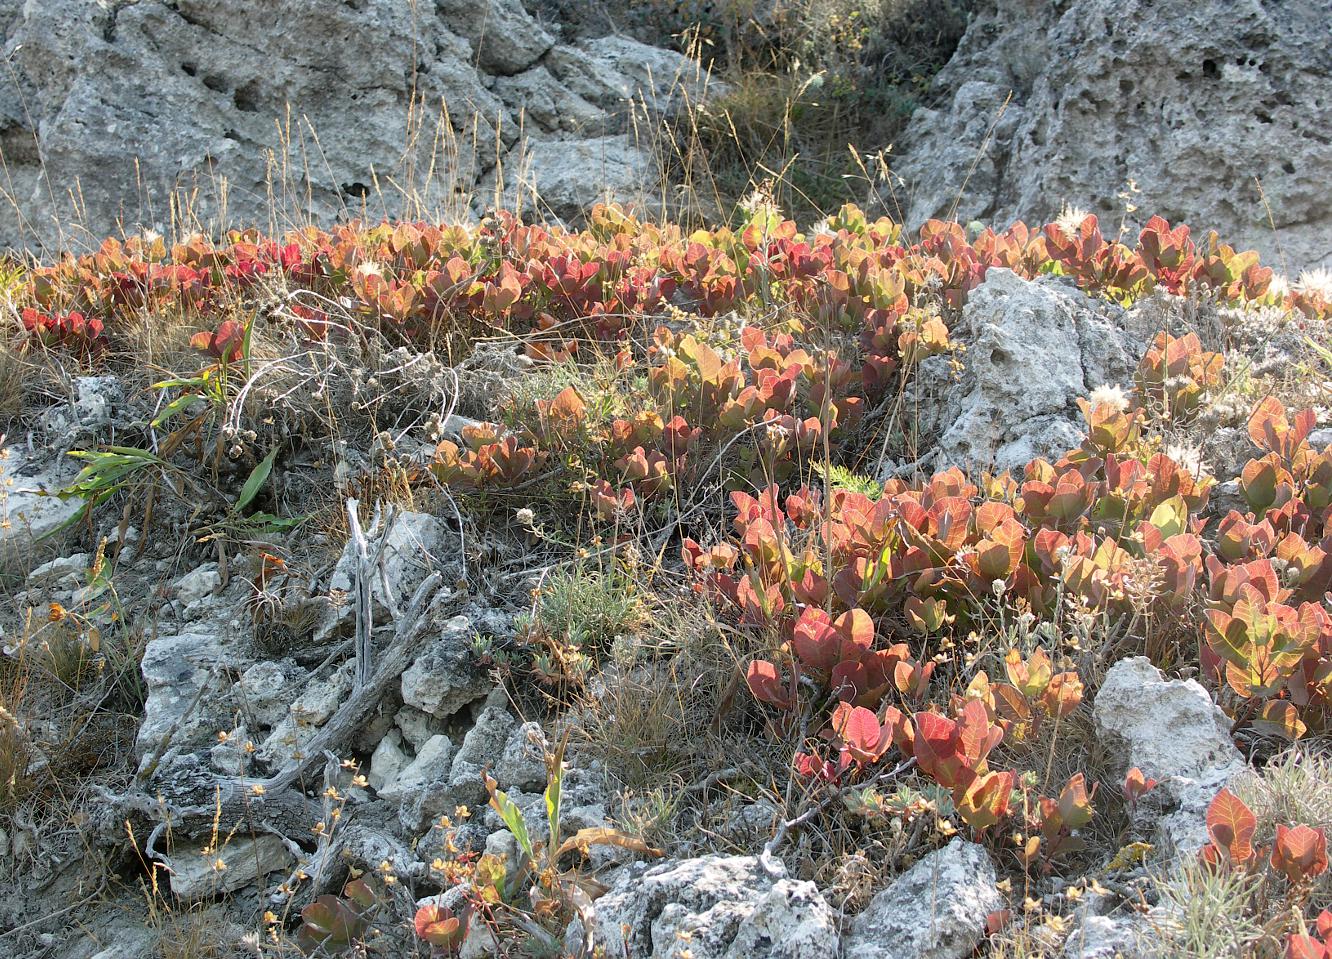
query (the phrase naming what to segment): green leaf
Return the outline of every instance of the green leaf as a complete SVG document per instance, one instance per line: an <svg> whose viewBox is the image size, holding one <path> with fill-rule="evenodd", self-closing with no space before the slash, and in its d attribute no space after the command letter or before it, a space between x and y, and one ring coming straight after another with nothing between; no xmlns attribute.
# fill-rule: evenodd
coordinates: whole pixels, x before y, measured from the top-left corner
<svg viewBox="0 0 1332 959"><path fill-rule="evenodd" d="M496 809L505 825L514 836L520 847L530 862L535 862L535 853L522 812L517 805L510 800L505 792L496 790L491 797Z"/></svg>
<svg viewBox="0 0 1332 959"><path fill-rule="evenodd" d="M152 420L151 425L156 428L165 423L178 413L183 412L197 402L201 402L203 398L197 394L188 393L180 396L170 402L157 417Z"/></svg>
<svg viewBox="0 0 1332 959"><path fill-rule="evenodd" d="M1182 496L1178 495L1163 502L1155 508L1149 520L1150 524L1160 531L1163 538L1166 539L1186 531L1189 513L1187 505Z"/></svg>
<svg viewBox="0 0 1332 959"><path fill-rule="evenodd" d="M549 851L552 857L560 845L560 823L562 794L563 760L567 739L567 732L556 750L548 776L548 784L544 795L547 812L550 838Z"/></svg>
<svg viewBox="0 0 1332 959"><path fill-rule="evenodd" d="M178 387L202 388L207 386L207 382L205 378L197 376L188 378L176 378L160 381L151 385L151 389L164 389Z"/></svg>
<svg viewBox="0 0 1332 959"><path fill-rule="evenodd" d="M279 448L275 447L252 471L242 489L233 509L236 513L244 510L254 499L271 473Z"/></svg>

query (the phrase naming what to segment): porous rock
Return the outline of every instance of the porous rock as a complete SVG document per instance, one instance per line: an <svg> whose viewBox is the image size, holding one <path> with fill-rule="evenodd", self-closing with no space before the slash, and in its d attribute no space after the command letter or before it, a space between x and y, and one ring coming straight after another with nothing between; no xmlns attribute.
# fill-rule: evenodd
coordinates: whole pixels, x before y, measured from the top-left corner
<svg viewBox="0 0 1332 959"><path fill-rule="evenodd" d="M1246 772L1246 764L1230 735L1230 722L1203 687L1194 680L1168 680L1143 656L1118 661L1107 673L1095 700L1093 714L1096 733L1121 775L1134 766L1161 784L1139 803L1139 815L1153 817L1165 810L1157 829L1162 842L1181 853L1193 852L1206 843L1205 810L1220 788Z"/></svg>
<svg viewBox="0 0 1332 959"><path fill-rule="evenodd" d="M302 750L304 744L334 713L341 704L352 687L355 662L349 661L335 670L326 678L313 677L309 680L259 749L258 754L261 759L274 766L281 766Z"/></svg>
<svg viewBox="0 0 1332 959"><path fill-rule="evenodd" d="M631 126L620 113L631 98L652 110L662 99L648 78L690 73L680 56L618 39L605 48L564 46L516 0L448 0L419 4L390 0L111 0L0 1L0 54L8 65L0 75L0 142L6 158L6 193L14 196L17 216L0 217L0 246L97 247L104 235L171 227L165 216L178 199L208 228L290 222L329 223L369 208L375 218L431 209L459 219L475 215L495 200L481 184L499 156L516 169L515 142L526 133L543 170L563 151L580 159L579 175L606 174L615 199L632 200L652 173L646 156L603 141ZM537 178L561 191L552 205L572 215L604 195L599 181L557 177L548 171ZM599 169L587 157L606 158Z"/></svg>
<svg viewBox="0 0 1332 959"><path fill-rule="evenodd" d="M495 765L494 774L498 782L506 788L526 790L543 790L547 780L547 771L544 759L547 744L540 723L526 722L513 731Z"/></svg>
<svg viewBox="0 0 1332 959"><path fill-rule="evenodd" d="M394 729L384 736L372 752L369 772L367 778L370 786L382 795L382 790L396 781L402 772L411 762L411 758L403 747L403 737L398 730Z"/></svg>
<svg viewBox="0 0 1332 959"><path fill-rule="evenodd" d="M1083 423L1076 401L1098 387L1128 382L1146 344L1128 332L1123 309L1103 301L1093 300L1067 282L1054 278L1027 280L1006 269L991 269L971 295L951 336L964 345L962 378L958 379L946 357L935 357L924 363L911 392L919 399L921 439L932 444L935 467L1019 469L1036 456L1056 458L1081 441Z"/></svg>
<svg viewBox="0 0 1332 959"><path fill-rule="evenodd" d="M845 941L845 953L863 959L962 959L972 954L984 936L986 917L1005 903L997 887L994 867L984 847L955 838L950 844L926 856L874 897L854 921Z"/></svg>
<svg viewBox="0 0 1332 959"><path fill-rule="evenodd" d="M257 724L270 728L278 724L289 709L289 693L293 680L289 674L295 672L294 667L276 662L265 660L256 663L245 670L237 684L237 692L242 708Z"/></svg>
<svg viewBox="0 0 1332 959"><path fill-rule="evenodd" d="M26 586L30 589L39 589L63 586L77 586L79 581L86 575L91 564L91 556L86 553L76 553L68 556L58 557L33 569L26 578Z"/></svg>
<svg viewBox="0 0 1332 959"><path fill-rule="evenodd" d="M182 576L174 585L175 594L177 601L183 609L187 609L212 594L221 586L222 578L216 563L207 563Z"/></svg>
<svg viewBox="0 0 1332 959"><path fill-rule="evenodd" d="M1332 205L1324 175L1332 165L1332 139L1327 138L1332 63L1327 44L1332 0L1199 0L1185 4L1137 0L979 0L957 51L934 80L935 105L917 111L896 144L893 172L903 181L894 188L910 226L939 215L1006 224L1017 218L1045 223L1067 202L1090 209L1111 235L1122 219L1131 231L1154 213L1201 230L1214 229L1238 248L1257 248L1267 262L1301 268L1332 259Z"/></svg>
<svg viewBox="0 0 1332 959"><path fill-rule="evenodd" d="M485 672L476 664L471 645L472 627L470 619L461 615L448 620L440 634L404 672L401 681L401 692L404 703L437 718L447 719L467 705L486 695L492 687Z"/></svg>
<svg viewBox="0 0 1332 959"><path fill-rule="evenodd" d="M648 957L708 959L818 959L839 954L838 916L811 882L783 879L775 881L764 872L755 857L713 856L626 867L611 889L596 902L596 942L606 948L608 959ZM583 929L575 922L566 941L578 939Z"/></svg>
<svg viewBox="0 0 1332 959"><path fill-rule="evenodd" d="M555 218L572 221L594 204L617 198L636 201L640 209L654 211L660 187L658 164L646 144L639 144L633 134L613 134L604 136L570 140L539 138L525 140L509 152L503 167L504 188L498 192L502 206L539 218ZM480 184L483 195L495 196L498 175L493 171Z"/></svg>
<svg viewBox="0 0 1332 959"><path fill-rule="evenodd" d="M51 556L59 546L58 532L78 514L84 503L79 498L61 499L54 495L73 477L54 461L41 455L24 455L15 445L0 445L0 574L16 573L22 575Z"/></svg>
<svg viewBox="0 0 1332 959"><path fill-rule="evenodd" d="M158 754L179 753L215 741L217 731L231 728L231 697L226 694L229 684L224 675L247 667L236 631L215 617L191 625L186 631L151 639L146 645L141 664L146 690L144 714L136 739L136 753L145 764Z"/></svg>
<svg viewBox="0 0 1332 959"><path fill-rule="evenodd" d="M370 593L377 611L393 609L405 604L437 564L436 558L444 544L445 530L439 520L428 514L413 512L398 512L387 532L382 532L367 544L371 558L382 548L382 576L377 569L371 574ZM349 540L330 579L330 591L350 592L354 588L357 559L354 545ZM343 608L345 614L350 614L352 606L349 602Z"/></svg>
<svg viewBox="0 0 1332 959"><path fill-rule="evenodd" d="M403 828L409 831L417 831L436 816L451 812L456 805L481 805L486 799L483 771L494 763L501 754L517 722L509 710L504 690L497 687L491 692L449 763L446 777L422 783L416 788L400 796L399 820Z"/></svg>
<svg viewBox="0 0 1332 959"><path fill-rule="evenodd" d="M1116 916L1088 915L1081 917L1076 928L1066 939L1062 954L1065 959L1147 959L1157 954L1152 945L1160 941L1160 934L1152 926L1148 919L1138 914Z"/></svg>
<svg viewBox="0 0 1332 959"><path fill-rule="evenodd" d="M438 718L412 706L404 705L394 714L393 721L403 740L415 750L419 750L430 738L443 731L443 724Z"/></svg>
<svg viewBox="0 0 1332 959"><path fill-rule="evenodd" d="M454 744L446 735L438 734L426 742L407 766L390 782L377 789L380 796L386 799L398 799L420 789L427 784L447 781L450 775Z"/></svg>

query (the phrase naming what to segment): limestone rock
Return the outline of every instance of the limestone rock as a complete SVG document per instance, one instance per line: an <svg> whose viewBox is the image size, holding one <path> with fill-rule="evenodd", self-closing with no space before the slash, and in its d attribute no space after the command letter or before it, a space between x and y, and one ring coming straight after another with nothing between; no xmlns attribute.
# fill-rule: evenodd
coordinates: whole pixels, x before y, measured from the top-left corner
<svg viewBox="0 0 1332 959"><path fill-rule="evenodd" d="M641 210L651 210L661 189L656 160L646 147L638 144L630 133L605 136L563 140L549 139L526 140L510 152L504 163L504 188L500 193L500 201L507 208L521 210L528 216L551 217L572 221L598 202L609 200L634 205ZM494 196L497 178L492 174L481 183L482 195Z"/></svg>
<svg viewBox="0 0 1332 959"><path fill-rule="evenodd" d="M554 155L534 144L538 185L548 187L566 216L580 198L600 198L595 183L577 178L605 174L615 183L637 186L644 156L601 140L629 128L622 105L633 98L651 106L665 99L673 76L698 72L678 55L614 38L566 48L516 0L444 0L419 4L390 0L114 0L94 4L84 0L0 1L0 55L9 66L0 76L0 145L6 158L6 192L14 196L18 215L0 217L0 247L96 248L105 234L170 229L171 200L188 200L191 212L208 229L314 221L326 225L340 217L435 213L464 219L493 201L480 182L524 132L540 142L586 129L589 138L554 147ZM549 169L564 150L578 163L574 178L561 178ZM634 173L619 170L630 159Z"/></svg>
<svg viewBox="0 0 1332 959"><path fill-rule="evenodd" d="M472 794L478 800L484 796L482 770L493 765L501 757L517 722L508 708L507 699L502 688L497 688L491 694L452 760L449 781L458 790Z"/></svg>
<svg viewBox="0 0 1332 959"><path fill-rule="evenodd" d="M530 67L550 49L555 40L526 12L520 0L440 0L434 4L438 14L452 31L470 41L476 51L482 68L489 72L505 76L513 75Z"/></svg>
<svg viewBox="0 0 1332 959"><path fill-rule="evenodd" d="M1082 441L1082 420L1076 401L1100 386L1128 382L1145 344L1127 333L1121 308L1092 299L1065 282L1050 277L1029 281L1005 269L991 269L969 298L952 337L965 345L961 381L957 381L945 357L927 360L911 390L920 400L921 433L927 444L936 436L934 467L1019 469L1036 456L1056 458Z"/></svg>
<svg viewBox="0 0 1332 959"><path fill-rule="evenodd" d="M382 576L374 575L370 587L370 594L378 611L398 608L409 600L416 589L437 565L437 560L445 541L445 528L433 515L411 512L399 512L388 530L371 539L368 544L371 557L382 545ZM350 592L354 588L356 563L355 548L349 541L330 579L330 591ZM343 608L345 616L352 613L352 605L349 601Z"/></svg>
<svg viewBox="0 0 1332 959"><path fill-rule="evenodd" d="M547 782L547 771L544 758L547 743L540 724L535 722L521 724L510 736L502 754L494 765L494 776L504 789L543 790Z"/></svg>
<svg viewBox="0 0 1332 959"><path fill-rule="evenodd" d="M234 836L223 848L206 852L201 848L173 852L170 861L171 873L170 880L172 894L187 901L240 889L270 874L287 868L293 862L291 854L279 837L269 834L261 834L254 837Z"/></svg>
<svg viewBox="0 0 1332 959"><path fill-rule="evenodd" d="M167 743L169 751L187 750L214 741L218 731L232 728L224 673L243 664L229 629L214 619L191 625L188 631L155 638L146 643L141 668L147 690L143 719L136 739L136 752L145 763Z"/></svg>
<svg viewBox="0 0 1332 959"><path fill-rule="evenodd" d="M1207 841L1204 822L1206 808L1219 789L1248 768L1230 736L1230 722L1203 687L1193 680L1167 680L1144 656L1120 660L1108 671L1094 702L1093 717L1098 738L1118 763L1119 774L1136 765L1146 776L1157 779L1161 784L1139 804L1148 816L1163 799L1171 800L1176 807L1160 821L1161 838L1180 852L1194 851Z"/></svg>
<svg viewBox="0 0 1332 959"><path fill-rule="evenodd" d="M704 83L704 75L698 63L678 53L645 44L628 37L607 36L582 41L573 46L553 48L546 60L550 72L572 92L584 100L608 112L623 112L631 102L641 99L654 113L671 114L680 107L686 95L694 102L700 102L708 92L717 93L724 87L718 82Z"/></svg>
<svg viewBox="0 0 1332 959"><path fill-rule="evenodd" d="M73 394L67 402L54 405L43 411L40 421L44 429L59 443L67 447L77 438L83 440L94 438L114 422L116 414L125 403L124 390L117 376L80 376L73 381Z"/></svg>
<svg viewBox="0 0 1332 959"><path fill-rule="evenodd" d="M395 726L399 730L404 741L410 745L412 749L418 750L433 736L443 731L443 723L435 717L413 706L405 705L395 713L393 720Z"/></svg>
<svg viewBox="0 0 1332 959"><path fill-rule="evenodd" d="M291 703L287 712L273 729L258 751L259 758L276 767L285 763L301 750L304 743L333 715L351 689L355 664L349 661L331 673L326 679L316 678L309 680L301 694Z"/></svg>
<svg viewBox="0 0 1332 959"><path fill-rule="evenodd" d="M1332 75L1327 42L1332 0L1204 0L1183 5L1141 0L1075 0L1058 4L1035 0L980 0L955 55L936 78L937 107L918 110L896 145L893 172L903 180L892 192L905 199L904 217L911 226L956 210L959 220L1046 222L1067 202L1097 213L1110 234L1125 214L1123 194L1132 180L1130 229L1154 213L1200 230L1216 229L1237 248L1257 248L1269 264L1281 266L1280 250L1292 271L1332 259L1332 200L1325 187L1325 171L1332 166L1332 142L1324 135L1332 105L1326 94Z"/></svg>
<svg viewBox="0 0 1332 959"><path fill-rule="evenodd" d="M986 916L1004 906L1004 900L997 888L994 867L984 847L955 838L949 845L928 855L873 898L855 920L845 942L845 953L863 959L961 959L971 955L983 938Z"/></svg>
<svg viewBox="0 0 1332 959"><path fill-rule="evenodd" d="M387 799L399 799L431 783L443 782L449 780L454 746L447 736L440 734L427 741L412 760L393 780L377 790L381 797Z"/></svg>
<svg viewBox="0 0 1332 959"><path fill-rule="evenodd" d="M84 504L76 498L62 500L53 494L72 479L72 475L41 455L24 456L15 445L0 445L0 574L16 572L21 575L53 554L59 545L58 530L76 516Z"/></svg>
<svg viewBox="0 0 1332 959"><path fill-rule="evenodd" d="M471 647L472 622L465 616L457 616L447 622L440 634L407 669L401 678L401 690L404 703L440 719L446 719L465 706L487 694L491 688L491 683L483 670L476 665Z"/></svg>
<svg viewBox="0 0 1332 959"><path fill-rule="evenodd" d="M394 729L384 736L372 753L368 778L369 785L379 793L397 780L402 772L411 762L411 758L403 748L403 738L400 732Z"/></svg>
<svg viewBox="0 0 1332 959"><path fill-rule="evenodd" d="M1077 927L1067 938L1062 954L1065 959L1147 959L1157 954L1154 945L1160 940L1160 935L1145 917L1135 914L1126 916L1109 916L1089 915L1082 918Z"/></svg>
<svg viewBox="0 0 1332 959"><path fill-rule="evenodd" d="M445 778L420 783L416 788L400 796L399 820L403 828L410 832L418 831L438 815L450 813L456 805L482 806L486 801L486 793L482 772L501 755L516 722L507 707L507 699L501 687L492 691L478 714L475 722L452 757Z"/></svg>
<svg viewBox="0 0 1332 959"><path fill-rule="evenodd" d="M222 579L216 563L206 563L177 580L174 586L177 601L184 610L213 594L220 587Z"/></svg>
<svg viewBox="0 0 1332 959"><path fill-rule="evenodd" d="M288 674L295 671L279 663L270 661L262 661L254 664L243 673L237 685L238 696L244 709L258 724L270 728L279 723L288 710L290 698L289 692L294 678Z"/></svg>
<svg viewBox="0 0 1332 959"><path fill-rule="evenodd" d="M30 589L77 586L82 579L87 574L92 561L91 555L83 552L63 557L58 557L32 570L26 578L26 586Z"/></svg>
<svg viewBox="0 0 1332 959"><path fill-rule="evenodd" d="M608 959L659 957L706 959L812 959L838 955L839 939L837 915L812 883L785 879L774 882L760 867L755 857L713 856L627 868L608 893L596 902L596 942L606 947ZM574 939L582 931L576 922L569 938Z"/></svg>

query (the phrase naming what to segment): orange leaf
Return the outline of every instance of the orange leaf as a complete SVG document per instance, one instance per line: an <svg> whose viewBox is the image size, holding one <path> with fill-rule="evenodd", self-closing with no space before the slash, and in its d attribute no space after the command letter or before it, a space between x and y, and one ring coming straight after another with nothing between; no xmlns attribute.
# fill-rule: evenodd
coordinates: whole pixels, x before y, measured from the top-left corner
<svg viewBox="0 0 1332 959"><path fill-rule="evenodd" d="M1253 856L1252 840L1257 826L1256 816L1243 801L1224 787L1209 805L1206 818L1206 827L1215 846L1226 853L1232 863L1238 865L1247 863Z"/></svg>
<svg viewBox="0 0 1332 959"><path fill-rule="evenodd" d="M1328 867L1326 836L1322 830L1300 825L1290 828L1278 824L1271 860L1272 867L1281 872L1294 884L1321 875Z"/></svg>

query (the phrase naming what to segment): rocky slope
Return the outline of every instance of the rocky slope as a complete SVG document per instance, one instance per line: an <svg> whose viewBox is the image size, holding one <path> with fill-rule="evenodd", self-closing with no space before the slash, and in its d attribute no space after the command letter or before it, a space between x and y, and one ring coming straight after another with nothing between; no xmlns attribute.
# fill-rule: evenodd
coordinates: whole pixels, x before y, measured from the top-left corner
<svg viewBox="0 0 1332 959"><path fill-rule="evenodd" d="M1259 249L1266 261L1295 270L1332 259L1332 200L1325 186L1332 155L1327 122L1332 106L1332 2L1324 0L1217 0L1189 4L1134 0L986 0L978 5L958 51L935 81L942 100L937 108L918 111L895 151L894 171L901 179L887 205L900 208L912 226L935 215L1004 223L1021 218L1031 222L1056 215L1064 202L1086 208L1108 224L1118 223L1130 201L1129 224L1139 225L1146 210L1203 230L1216 229L1237 245Z"/></svg>
<svg viewBox="0 0 1332 959"><path fill-rule="evenodd" d="M652 158L627 132L625 116L635 98L650 109L669 109L674 81L695 78L694 64L675 54L619 38L561 44L515 0L448 0L420 5L391 0L126 0L26 3L0 0L0 35L8 67L0 78L0 145L5 161L0 193L12 198L0 219L0 247L79 241L140 226L166 228L187 208L205 225L284 226L367 210L370 216L459 213L494 200L498 190L512 206L526 182L543 199L542 215L571 216L607 193L624 201L654 194L658 177Z"/></svg>

